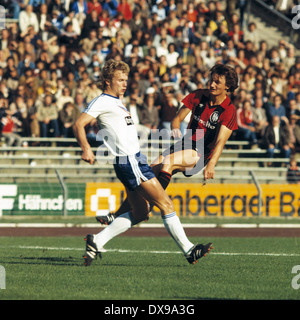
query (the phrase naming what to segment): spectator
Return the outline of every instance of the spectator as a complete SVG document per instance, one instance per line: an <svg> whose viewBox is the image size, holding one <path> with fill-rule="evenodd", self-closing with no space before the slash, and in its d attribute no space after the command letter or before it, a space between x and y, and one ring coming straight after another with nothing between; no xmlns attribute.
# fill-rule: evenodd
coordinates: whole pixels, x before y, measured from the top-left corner
<svg viewBox="0 0 300 320"><path fill-rule="evenodd" d="M0 68L4 70L7 66L7 62L5 57L4 52L3 50L0 50Z"/></svg>
<svg viewBox="0 0 300 320"><path fill-rule="evenodd" d="M297 103L295 99L290 99L288 105L287 113L290 120L291 116L296 120L296 123L300 125L300 109L297 108Z"/></svg>
<svg viewBox="0 0 300 320"><path fill-rule="evenodd" d="M16 114L16 110L11 110L9 107L7 99L3 99L3 96L0 100L0 131L2 135L5 139L5 143L9 146L21 146L21 144L22 140L20 135L16 132L18 126L21 126L22 122L18 119L18 115Z"/></svg>
<svg viewBox="0 0 300 320"><path fill-rule="evenodd" d="M57 77L58 74L59 76L60 77L64 77L66 76L69 69L69 66L66 60L64 55L60 53L56 56L56 68L51 71L50 73L55 72Z"/></svg>
<svg viewBox="0 0 300 320"><path fill-rule="evenodd" d="M179 50L179 53L182 58L182 62L185 63L189 64L189 65L194 63L195 62L194 58L194 54L192 49L190 46L189 42L187 38L186 37L183 41L182 46Z"/></svg>
<svg viewBox="0 0 300 320"><path fill-rule="evenodd" d="M86 100L89 101L90 101L101 94L102 92L102 90L98 88L96 82L92 82L90 86L87 87L86 92L87 90L86 94L87 94Z"/></svg>
<svg viewBox="0 0 300 320"><path fill-rule="evenodd" d="M254 148L257 148L257 142L258 144L256 133L255 124L253 120L253 114L251 104L249 100L244 101L244 102L242 107L237 109L237 120L238 128L237 135L241 138L239 139L249 141L250 145Z"/></svg>
<svg viewBox="0 0 300 320"><path fill-rule="evenodd" d="M77 89L75 97L75 106L80 112L81 113L85 110L86 106L86 103L89 102L90 102L90 100L86 100L81 90L79 89Z"/></svg>
<svg viewBox="0 0 300 320"><path fill-rule="evenodd" d="M171 129L171 122L177 113L179 107L179 103L175 97L173 91L173 89L167 89L174 87L166 82L163 86L163 88L165 92L162 97L161 101L160 120L160 127L167 130L170 135Z"/></svg>
<svg viewBox="0 0 300 320"><path fill-rule="evenodd" d="M36 107L34 99L30 98L28 98L27 101L28 115L28 119L30 130L30 136L33 137L40 137L40 128L38 118L37 107Z"/></svg>
<svg viewBox="0 0 300 320"><path fill-rule="evenodd" d="M280 121L288 122L286 115L286 111L285 108L282 104L282 99L281 95L277 94L274 96L273 103L269 104L268 109L268 115L269 119L271 119L276 115L280 118ZM268 121L271 122L270 120Z"/></svg>
<svg viewBox="0 0 300 320"><path fill-rule="evenodd" d="M174 38L176 30L180 25L179 19L178 18L176 14L176 10L174 9L172 9L169 13L169 31L172 37L173 36ZM153 31L155 32L154 34L150 33L152 36L152 37L156 34L156 30ZM149 17L148 19L152 21L151 17L150 19ZM198 29L200 28L197 25ZM153 22L152 25L153 27Z"/></svg>
<svg viewBox="0 0 300 320"><path fill-rule="evenodd" d="M288 183L293 184L300 184L300 171L297 165L297 163L296 159L292 157L289 164L287 174L287 179Z"/></svg>
<svg viewBox="0 0 300 320"><path fill-rule="evenodd" d="M17 132L23 136L30 136L30 129L28 119L28 107L26 102L22 96L17 96L13 102L9 105L9 108L17 118L19 122L18 128Z"/></svg>
<svg viewBox="0 0 300 320"><path fill-rule="evenodd" d="M47 83L48 87L51 89L51 93L53 94L57 94L58 93L60 88L59 84L60 84L63 82L59 80L61 79L57 74L59 73L55 70L51 70L50 73L50 78Z"/></svg>
<svg viewBox="0 0 300 320"><path fill-rule="evenodd" d="M270 61L270 66L276 68L278 67L281 62L281 60L278 49L275 47L273 47L270 51L269 57Z"/></svg>
<svg viewBox="0 0 300 320"><path fill-rule="evenodd" d="M132 11L130 5L127 0L119 0L119 2L117 8L117 12L121 12L123 16L126 21L130 21L131 20L133 15L132 16Z"/></svg>
<svg viewBox="0 0 300 320"><path fill-rule="evenodd" d="M295 47L291 44L290 44L287 49L287 55L283 60L284 66L286 70L290 70L290 68L294 65L295 65L296 60L295 53Z"/></svg>
<svg viewBox="0 0 300 320"><path fill-rule="evenodd" d="M160 43L158 47L157 48L157 57L160 58L162 56L167 56L167 55L169 52L168 47L169 49L168 43L167 45L167 40L164 38L163 37L160 41Z"/></svg>
<svg viewBox="0 0 300 320"><path fill-rule="evenodd" d="M103 30L102 35L104 39L108 39L110 40L114 37L116 36L117 29L114 25L114 24L113 20L110 19L107 23L107 25L103 27Z"/></svg>
<svg viewBox="0 0 300 320"><path fill-rule="evenodd" d="M168 30L166 28L162 27L159 32L159 33L156 34L153 39L153 46L158 47L161 42L162 39L165 39L167 44L168 45L174 41L172 40L174 40L172 36L168 34Z"/></svg>
<svg viewBox="0 0 300 320"><path fill-rule="evenodd" d="M103 43L105 42L106 44L106 40L101 41L103 42L98 42L95 44L93 49L90 54L91 59L90 60L87 67L92 68L94 62L98 62L101 66L105 60L105 59L110 52L107 55L103 49L102 44Z"/></svg>
<svg viewBox="0 0 300 320"><path fill-rule="evenodd" d="M46 40L47 34L47 25L50 25L50 17L48 13L48 8L47 4L42 4L40 7L38 14L37 12L37 17L39 25L39 34L42 40Z"/></svg>
<svg viewBox="0 0 300 320"><path fill-rule="evenodd" d="M279 115L274 115L272 119L270 124L266 127L264 139L264 143L267 150L267 155L270 159L274 158L275 149L276 150L280 151L281 156L288 159L290 157L291 151L289 146L290 140L290 136L288 128L286 124L281 124ZM272 162L268 162L268 166L272 166Z"/></svg>
<svg viewBox="0 0 300 320"><path fill-rule="evenodd" d="M77 82L75 80L75 76L73 72L69 71L68 71L66 79L64 83L64 85L70 89L71 93L70 95L74 98L75 98L75 94L77 89Z"/></svg>
<svg viewBox="0 0 300 320"><path fill-rule="evenodd" d="M195 7L195 4L193 2L189 2L188 4L187 11L187 20L192 22L193 27L196 22L198 17L198 12Z"/></svg>
<svg viewBox="0 0 300 320"><path fill-rule="evenodd" d="M16 68L12 69L11 69L9 74L6 80L6 85L8 89L10 98L11 97L15 97L17 93L17 91L19 84L19 78L18 73Z"/></svg>
<svg viewBox="0 0 300 320"><path fill-rule="evenodd" d="M72 29L74 33L78 36L82 35L81 34L81 28L79 20L75 17L75 13L74 11L70 11L66 17L64 17L63 22L63 26L66 31L67 27L67 26L70 22L72 25Z"/></svg>
<svg viewBox="0 0 300 320"><path fill-rule="evenodd" d="M248 24L248 28L246 32L245 33L244 37L244 41L251 41L251 43L253 44L253 48L256 52L258 50L260 41L260 35L257 29L257 25L253 22L251 22Z"/></svg>
<svg viewBox="0 0 300 320"><path fill-rule="evenodd" d="M161 22L162 21L166 19L166 11L165 4L164 0L156 0L156 4L152 6L152 14L157 14L157 21Z"/></svg>
<svg viewBox="0 0 300 320"><path fill-rule="evenodd" d="M66 138L73 138L74 136L72 127L79 116L80 112L75 106L72 102L67 102L59 112L60 127L60 131L63 137Z"/></svg>
<svg viewBox="0 0 300 320"><path fill-rule="evenodd" d="M109 16L111 17L115 17L117 15L118 1L116 0L104 0L102 3L102 9L107 11Z"/></svg>
<svg viewBox="0 0 300 320"><path fill-rule="evenodd" d="M290 137L289 145L292 154L299 153L300 151L300 127L299 123L297 123L299 120L299 116L295 115L296 114L291 114L289 119L289 123L288 125Z"/></svg>
<svg viewBox="0 0 300 320"><path fill-rule="evenodd" d="M99 17L102 11L102 7L99 1L100 0L91 0L87 2L87 13L88 15L91 14L92 11L95 11L97 13L97 17Z"/></svg>
<svg viewBox="0 0 300 320"><path fill-rule="evenodd" d="M255 56L255 49L252 42L249 40L245 42L244 45L241 45L241 48L244 48L245 56L246 60L247 58L248 63L249 63L252 57Z"/></svg>
<svg viewBox="0 0 300 320"><path fill-rule="evenodd" d="M48 5L48 12L50 13L54 11L57 11L58 13L58 15L64 15L68 12L69 12L71 8L70 9L70 4L71 2L67 0L50 0L52 1L47 1Z"/></svg>
<svg viewBox="0 0 300 320"><path fill-rule="evenodd" d="M45 3L46 0L29 0L28 3L28 4L33 6L33 10L36 12L37 12L42 4L46 4Z"/></svg>
<svg viewBox="0 0 300 320"><path fill-rule="evenodd" d="M21 76L25 74L25 70L32 69L30 70L34 70L35 68L35 64L32 60L32 59L31 55L27 53L28 54L25 54L24 60L20 61L17 68L19 76Z"/></svg>
<svg viewBox="0 0 300 320"><path fill-rule="evenodd" d="M235 48L233 40L228 40L227 43L227 48L226 52L228 57L235 59L237 56L236 48Z"/></svg>
<svg viewBox="0 0 300 320"><path fill-rule="evenodd" d="M24 75L20 77L20 80L19 85L24 85L25 95L23 96L25 101L28 97L32 97L33 99L37 99L38 80L35 76L33 70L29 68L25 70Z"/></svg>
<svg viewBox="0 0 300 320"><path fill-rule="evenodd" d="M77 48L79 39L77 33L73 30L73 26L72 22L68 22L66 25L65 29L63 29L61 30L61 34L59 38L59 43L61 43L65 44L68 50Z"/></svg>
<svg viewBox="0 0 300 320"><path fill-rule="evenodd" d="M74 103L74 100L72 96L71 95L71 91L69 87L65 86L62 90L62 95L59 96L56 102L56 105L59 113L63 108L65 104L66 106L66 103Z"/></svg>
<svg viewBox="0 0 300 320"><path fill-rule="evenodd" d="M89 37L91 31L94 30L96 31L98 37L98 30L100 25L100 21L99 16L98 16L96 11L94 10L89 14L88 14L87 18L84 20L81 33L81 39L84 39Z"/></svg>
<svg viewBox="0 0 300 320"><path fill-rule="evenodd" d="M176 50L175 44L174 43L170 43L168 46L168 51L166 55L167 60L167 64L169 68L170 68L176 65L177 64L177 60L179 56L179 54Z"/></svg>
<svg viewBox="0 0 300 320"><path fill-rule="evenodd" d="M25 5L24 0L11 0L10 7L12 11L12 18L17 20L19 19L20 11L24 9L25 7Z"/></svg>
<svg viewBox="0 0 300 320"><path fill-rule="evenodd" d="M35 32L38 33L39 31L39 25L37 17L37 15L34 11L33 13L33 6L31 5L27 5L25 9L20 12L19 19L19 24L20 32L22 33L26 32L29 26L33 26Z"/></svg>
<svg viewBox="0 0 300 320"><path fill-rule="evenodd" d="M63 20L64 16L61 12L57 10L53 10L52 12L51 21L50 19L51 25L48 26L48 28L54 33L57 35L59 35L60 34L63 27Z"/></svg>
<svg viewBox="0 0 300 320"><path fill-rule="evenodd" d="M137 132L141 140L146 139L147 139L150 133L150 127L142 123L143 119L143 107L142 100L138 98L137 89L136 91L131 93L130 96L129 102L126 106L130 113L134 124L136 126Z"/></svg>
<svg viewBox="0 0 300 320"><path fill-rule="evenodd" d="M150 128L152 130L157 130L159 125L159 111L160 107L156 103L157 99L156 98L156 90L152 87L148 87L145 94L145 97L141 114L141 123L146 126Z"/></svg>
<svg viewBox="0 0 300 320"><path fill-rule="evenodd" d="M80 16L81 14L81 18L78 20L85 19L86 16L88 12L88 8L87 1L83 0L75 0L72 6L72 10L75 12L75 16Z"/></svg>
<svg viewBox="0 0 300 320"><path fill-rule="evenodd" d="M205 30L205 34L201 37L201 41L203 41L207 43L210 48L214 47L213 46L213 45L217 39L218 38L214 35L212 30L211 27L207 26Z"/></svg>
<svg viewBox="0 0 300 320"><path fill-rule="evenodd" d="M1 38L0 47L3 52L3 54L5 59L9 59L9 58L13 59L13 57L11 57L11 50L13 49L15 50L18 46L19 45L15 42L12 42L11 39L11 35L8 29L3 29L1 32Z"/></svg>
<svg viewBox="0 0 300 320"><path fill-rule="evenodd" d="M210 28L211 28L213 33L217 36L219 36L220 32L220 29L221 25L224 27L223 32L228 33L228 25L226 20L224 16L222 11L218 11L217 9L216 14L216 18L210 21L209 24Z"/></svg>
<svg viewBox="0 0 300 320"><path fill-rule="evenodd" d="M111 39L112 43L112 51L113 51L115 47L117 51L122 57L123 55L123 51L126 45L126 42L123 37L123 34L121 30L119 30L118 32L117 30L115 37L114 37ZM143 56L144 58L144 53Z"/></svg>
<svg viewBox="0 0 300 320"><path fill-rule="evenodd" d="M262 139L264 135L265 129L267 127L268 123L266 112L266 111L263 106L263 102L262 99L259 99L255 101L254 107L252 107L253 121L254 126L256 131L256 134L258 139Z"/></svg>
<svg viewBox="0 0 300 320"><path fill-rule="evenodd" d="M38 110L38 119L40 127L40 131L41 137L48 137L52 136L57 137L59 136L58 113L57 106L53 101L53 97L51 95L47 94L46 94L43 101L43 104L39 105Z"/></svg>

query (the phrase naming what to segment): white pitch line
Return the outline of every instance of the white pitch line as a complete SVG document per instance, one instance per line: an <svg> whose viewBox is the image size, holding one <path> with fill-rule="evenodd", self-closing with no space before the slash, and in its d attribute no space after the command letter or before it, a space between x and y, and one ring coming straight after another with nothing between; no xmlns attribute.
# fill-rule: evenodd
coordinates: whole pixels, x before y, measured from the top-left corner
<svg viewBox="0 0 300 320"><path fill-rule="evenodd" d="M296 254L290 253L292 254L284 253L267 253L243 252L239 253L229 252L217 252L213 251L209 253L214 255L231 256L262 256L285 257L300 257L300 254ZM148 251L140 250L118 249L103 249L102 253L103 252L109 252L132 253L139 253L162 254L182 254L182 252L180 251L166 251L152 250ZM34 250L54 250L59 251L57 250L66 251L84 251L84 248L57 247L30 246L9 246L10 248L14 248Z"/></svg>

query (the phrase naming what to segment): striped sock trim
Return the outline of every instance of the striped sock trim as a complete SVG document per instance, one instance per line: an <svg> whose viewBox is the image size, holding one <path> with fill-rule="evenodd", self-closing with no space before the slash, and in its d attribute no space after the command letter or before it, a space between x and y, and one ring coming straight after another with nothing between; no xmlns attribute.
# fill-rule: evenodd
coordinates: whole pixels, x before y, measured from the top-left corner
<svg viewBox="0 0 300 320"><path fill-rule="evenodd" d="M171 179L172 175L168 172L163 170L161 170L159 174L160 175L164 175L166 178Z"/></svg>
<svg viewBox="0 0 300 320"><path fill-rule="evenodd" d="M169 184L171 180L172 176L171 174L165 171L161 171L158 176L157 178L160 183L165 190Z"/></svg>
<svg viewBox="0 0 300 320"><path fill-rule="evenodd" d="M173 217L176 216L176 212L175 211L166 215L164 215L163 214L162 219L168 219Z"/></svg>

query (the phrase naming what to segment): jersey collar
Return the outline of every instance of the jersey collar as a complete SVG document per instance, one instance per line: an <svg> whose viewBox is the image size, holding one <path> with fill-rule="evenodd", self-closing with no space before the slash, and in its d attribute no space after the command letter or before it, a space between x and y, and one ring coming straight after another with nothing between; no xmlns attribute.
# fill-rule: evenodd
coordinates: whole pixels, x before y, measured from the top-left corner
<svg viewBox="0 0 300 320"><path fill-rule="evenodd" d="M210 109L214 108L218 106L220 106L224 108L226 108L229 104L230 106L231 101L228 95L226 95L226 97L222 103L218 105L218 104L210 106L210 103L208 103L208 105Z"/></svg>

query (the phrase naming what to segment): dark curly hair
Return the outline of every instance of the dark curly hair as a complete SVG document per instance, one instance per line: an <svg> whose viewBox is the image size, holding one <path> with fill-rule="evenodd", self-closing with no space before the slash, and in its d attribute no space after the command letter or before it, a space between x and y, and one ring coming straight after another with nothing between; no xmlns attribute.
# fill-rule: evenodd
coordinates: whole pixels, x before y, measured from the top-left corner
<svg viewBox="0 0 300 320"><path fill-rule="evenodd" d="M220 76L225 76L226 86L230 87L229 88L228 91L230 92L234 92L238 87L238 76L235 70L235 69L230 66L222 64L216 64L215 66L210 69L210 75L216 74Z"/></svg>

